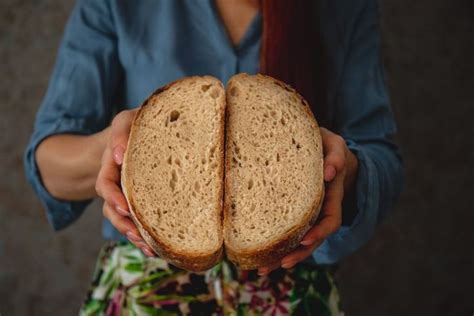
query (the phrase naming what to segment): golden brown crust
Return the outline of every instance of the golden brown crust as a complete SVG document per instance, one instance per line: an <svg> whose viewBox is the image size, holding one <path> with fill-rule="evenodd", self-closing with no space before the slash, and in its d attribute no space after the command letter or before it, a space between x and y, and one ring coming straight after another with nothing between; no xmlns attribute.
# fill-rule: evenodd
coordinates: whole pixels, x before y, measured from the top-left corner
<svg viewBox="0 0 474 316"><path fill-rule="evenodd" d="M223 255L223 240L222 229L219 237L221 246L212 252L203 254L179 252L166 245L165 243L161 242L158 236L154 236L152 230L143 219L137 209L136 205L131 194L129 194L128 189L131 185L128 180L126 172L127 168L127 163L130 153L126 151L122 168L121 183L122 181L122 189L129 206L131 218L137 227L144 240L159 256L164 258L172 264L180 268L191 271L203 271L210 268L222 259ZM190 80L206 78L219 82L222 88L222 84L215 78L208 76L202 77L189 77L178 80L168 84L158 89L149 96L140 107L136 113L131 128L127 148L130 148L130 143L134 136L136 128L135 122L140 119L142 113L154 97L173 86L182 82ZM220 141L220 153L223 161L224 131L224 121L222 119ZM220 195L218 196L223 196L223 186L221 183L219 187ZM223 167L221 166L219 173L221 179L223 179ZM224 116L225 110L225 104L222 108L221 116ZM220 197L217 205L222 206L222 201Z"/></svg>
<svg viewBox="0 0 474 316"><path fill-rule="evenodd" d="M224 240L226 256L237 266L244 270L256 269L277 262L296 248L297 248L305 234L315 223L319 214L322 205L324 194L324 184L321 180L321 194L316 195L310 210L300 224L280 238L266 245L243 250L234 248ZM317 122L305 99L292 88L288 85L271 77L258 74L256 76L258 80L270 81L297 95L303 105L305 112L313 123L315 129L319 134L319 128ZM226 195L224 203L224 231L228 224L228 217L227 215L230 211L230 196ZM225 192L229 192L230 178L230 163L228 158L224 161L226 166L225 173ZM229 80L228 87L232 85L233 80L237 80L241 77L250 76L246 74L239 74L234 76ZM230 152L230 143L229 136L231 133L227 132L226 152ZM226 118L226 127L229 119L229 111L227 111ZM322 148L321 137L319 137L319 148Z"/></svg>

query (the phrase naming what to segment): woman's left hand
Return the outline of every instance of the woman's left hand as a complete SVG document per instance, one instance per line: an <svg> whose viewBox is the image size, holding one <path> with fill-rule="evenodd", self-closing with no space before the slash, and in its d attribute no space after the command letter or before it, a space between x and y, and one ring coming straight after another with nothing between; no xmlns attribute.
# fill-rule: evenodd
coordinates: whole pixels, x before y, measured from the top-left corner
<svg viewBox="0 0 474 316"><path fill-rule="evenodd" d="M317 223L307 232L298 248L273 265L260 268L257 272L261 275L267 274L280 267L288 269L300 262L312 254L315 249L330 235L335 232L340 228L342 219L342 202L344 194L344 190L350 190L354 185L355 178L357 173L358 163L356 156L347 148L346 143L342 137L324 128L320 128L324 152L324 181L326 182L324 202Z"/></svg>

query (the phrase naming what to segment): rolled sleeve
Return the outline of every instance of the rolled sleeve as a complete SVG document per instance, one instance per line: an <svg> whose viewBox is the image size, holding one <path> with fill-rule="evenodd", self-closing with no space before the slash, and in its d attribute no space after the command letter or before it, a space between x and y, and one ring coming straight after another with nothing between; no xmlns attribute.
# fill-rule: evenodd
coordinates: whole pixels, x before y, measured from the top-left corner
<svg viewBox="0 0 474 316"><path fill-rule="evenodd" d="M328 238L313 254L316 261L321 264L332 264L354 252L366 243L372 236L376 227L386 216L388 212L395 202L401 191L403 180L403 172L399 157L383 151L391 151L377 146L361 146L349 140L348 145L349 149L355 153L359 161L358 173L355 184L355 197L343 202L343 213L356 214L352 221L345 225L343 224L339 230Z"/></svg>
<svg viewBox="0 0 474 316"><path fill-rule="evenodd" d="M113 20L109 11L107 1L96 1L82 0L77 2L68 21L59 49L56 62L42 103L37 113L33 132L24 154L24 165L26 176L45 208L48 220L55 230L62 229L77 219L91 200L77 201L60 200L52 196L45 187L42 181L35 157L36 150L43 140L50 136L58 134L76 134L87 135L98 132L106 127L110 121L113 110L112 106L120 72L117 54Z"/></svg>
<svg viewBox="0 0 474 316"><path fill-rule="evenodd" d="M319 264L332 264L352 253L366 243L373 235L377 224L387 215L401 192L403 184L403 171L402 160L397 146L393 140L396 130L396 126L388 96L380 48L377 1L368 0L355 21L343 73L334 106L334 130L344 138L348 147L358 158L358 170L353 193L344 197L343 206L343 223L339 230L327 238L312 255Z"/></svg>

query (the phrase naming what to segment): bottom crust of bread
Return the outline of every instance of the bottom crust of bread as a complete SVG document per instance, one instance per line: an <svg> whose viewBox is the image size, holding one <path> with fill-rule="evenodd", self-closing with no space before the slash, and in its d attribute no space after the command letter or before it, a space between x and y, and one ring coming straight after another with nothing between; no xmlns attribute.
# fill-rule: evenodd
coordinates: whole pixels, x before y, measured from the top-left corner
<svg viewBox="0 0 474 316"><path fill-rule="evenodd" d="M137 219L137 218L133 213L131 206L130 208L132 216L131 217L145 242L149 245L158 256L163 258L172 264L179 268L195 272L203 271L211 268L220 261L222 260L224 252L223 251L223 247L221 247L215 252L211 254L200 255L178 254L168 247L154 239Z"/></svg>
<svg viewBox="0 0 474 316"><path fill-rule="evenodd" d="M284 257L297 248L305 235L316 222L320 212L324 198L324 189L318 205L315 205L315 208L305 225L295 228L295 230L288 232L288 234L277 241L264 247L250 251L243 251L238 249L234 249L228 244L225 245L225 253L228 259L234 263L238 267L243 270L251 270L272 265L280 261Z"/></svg>

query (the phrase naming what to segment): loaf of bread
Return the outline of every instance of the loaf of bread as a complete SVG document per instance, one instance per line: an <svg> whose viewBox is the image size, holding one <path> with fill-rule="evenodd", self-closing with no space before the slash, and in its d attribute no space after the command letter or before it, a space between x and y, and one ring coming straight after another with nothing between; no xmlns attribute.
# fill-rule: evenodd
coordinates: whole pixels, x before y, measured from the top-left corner
<svg viewBox="0 0 474 316"><path fill-rule="evenodd" d="M133 123L122 171L122 188L129 203L132 217L144 239L158 254L180 268L195 271L207 270L222 259L224 248L227 258L242 269L255 269L275 262L296 248L307 231L316 221L324 196L323 173L323 154L318 125L305 100L289 86L268 76L239 74L231 78L226 91L217 79L210 77L190 77L173 83L155 92L140 108Z"/></svg>
<svg viewBox="0 0 474 316"><path fill-rule="evenodd" d="M268 76L239 74L230 79L227 88L226 124L224 228L225 251L228 258L243 269L255 269L272 263L280 259L298 246L304 235L316 221L323 197L323 159L321 139L317 123L306 101L295 91L285 84Z"/></svg>
<svg viewBox="0 0 474 316"><path fill-rule="evenodd" d="M122 169L122 189L129 204L131 215L143 238L157 254L165 258L173 264L184 269L195 271L205 270L216 264L223 255L222 213L224 150L225 91L220 81L214 78L207 77L189 77L170 84L158 90L149 97L137 112L132 126Z"/></svg>

